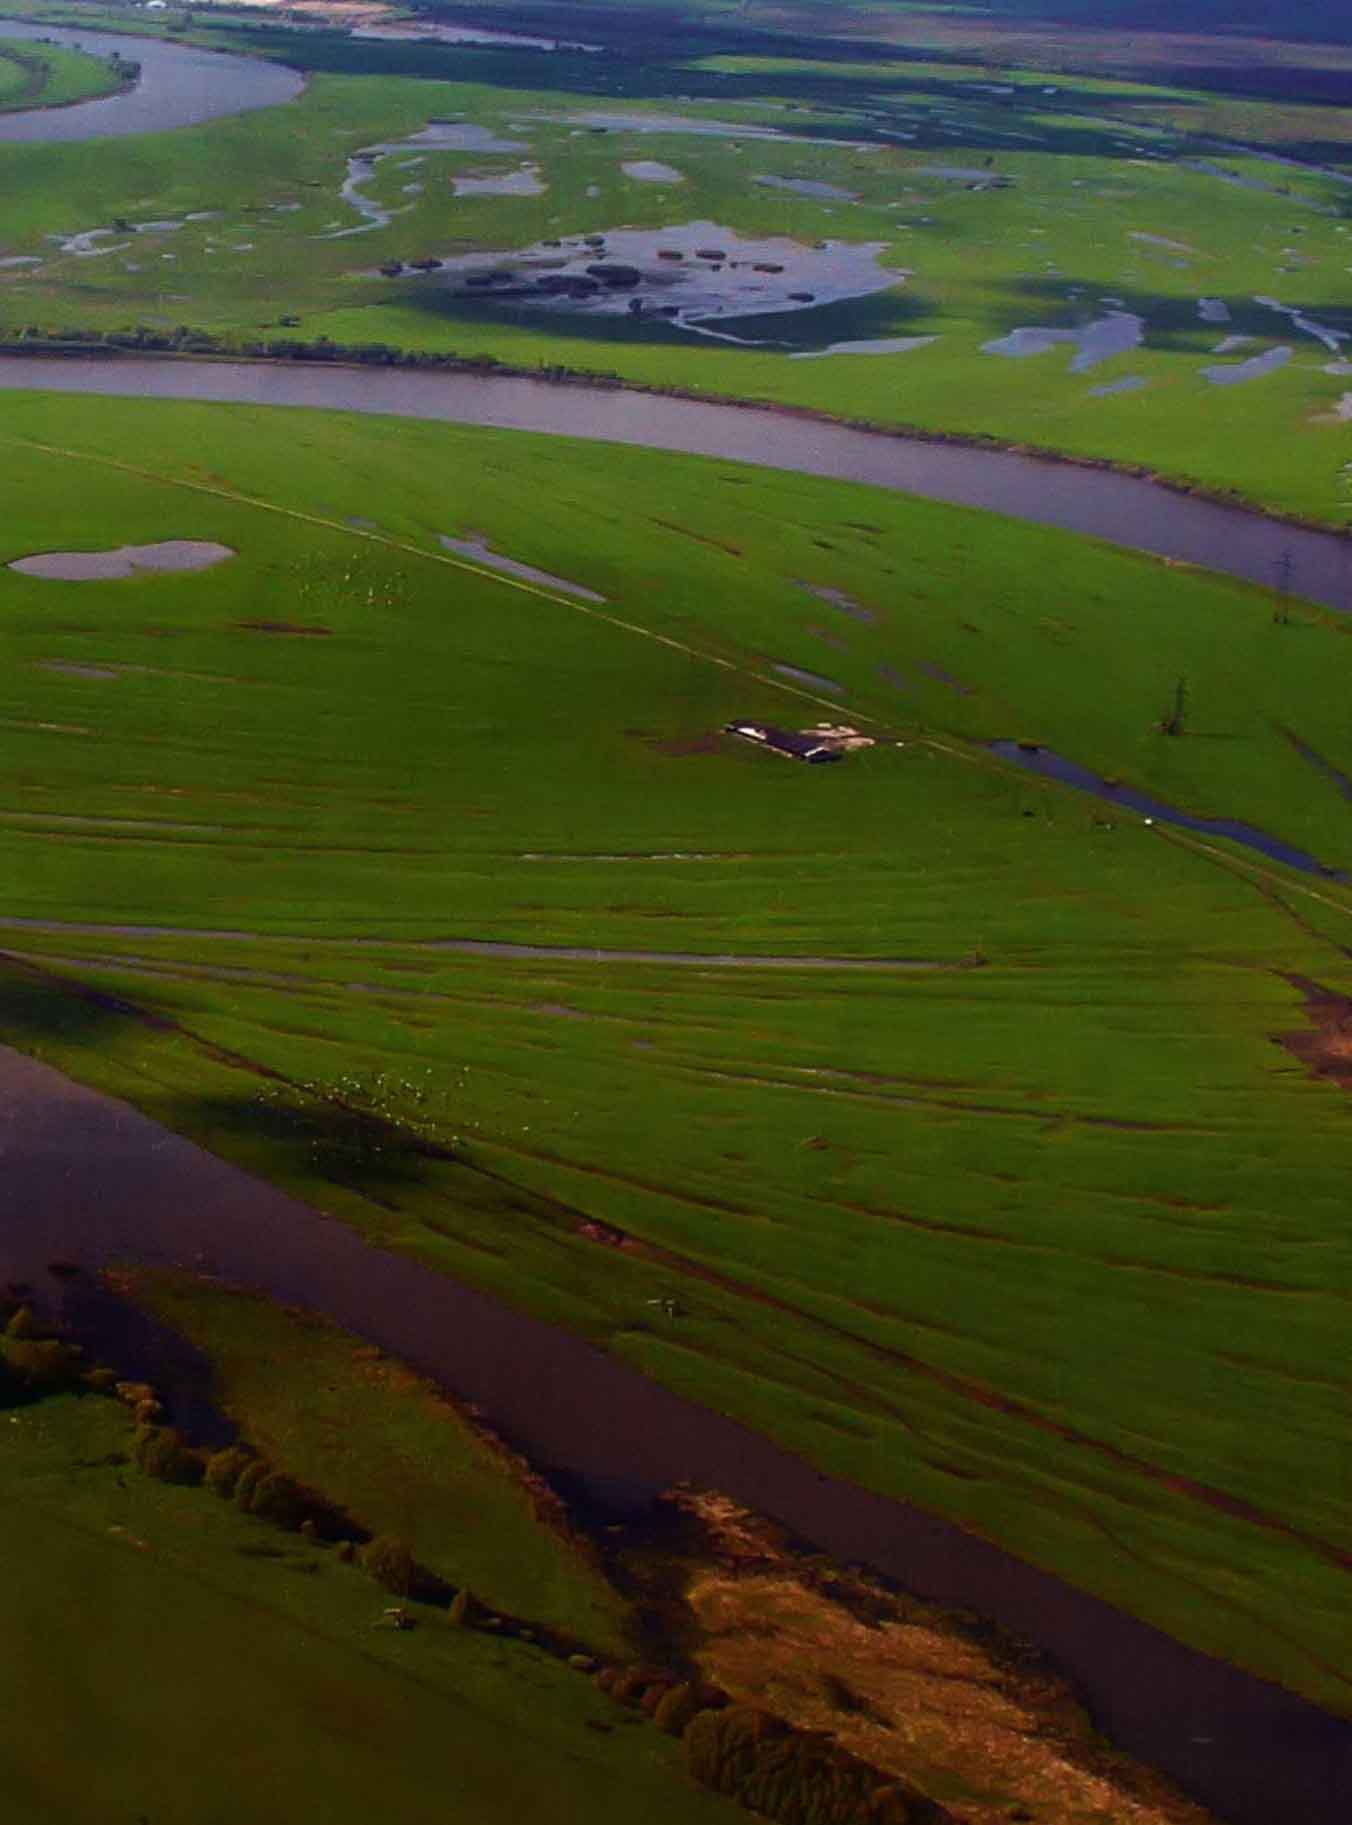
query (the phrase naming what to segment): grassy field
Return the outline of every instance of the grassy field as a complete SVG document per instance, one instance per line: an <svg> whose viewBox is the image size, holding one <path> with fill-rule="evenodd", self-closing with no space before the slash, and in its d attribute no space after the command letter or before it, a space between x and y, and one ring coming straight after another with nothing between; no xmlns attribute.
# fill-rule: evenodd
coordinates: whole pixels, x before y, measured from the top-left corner
<svg viewBox="0 0 1352 1825"><path fill-rule="evenodd" d="M528 1647L453 1628L431 1611L411 1633L376 1628L386 1597L360 1572L198 1490L164 1486L125 1466L131 1424L113 1403L63 1396L5 1415L0 1534L10 1572L0 1602L6 1641L0 1756L8 1816L25 1825L81 1825L90 1818L153 1819L157 1825L221 1825L244 1816L271 1825L300 1818L489 1822L545 1815L579 1823L616 1814L673 1825L732 1820L734 1808L686 1783L677 1745L637 1720L628 1729L589 1681Z"/></svg>
<svg viewBox="0 0 1352 1825"><path fill-rule="evenodd" d="M0 113L23 109L59 106L111 93L121 87L122 77L107 62L82 53L51 45L15 44L0 37Z"/></svg>
<svg viewBox="0 0 1352 1825"><path fill-rule="evenodd" d="M211 41L301 60L314 80L296 104L194 130L99 145L3 147L0 160L12 196L0 258L39 258L0 281L0 326L199 327L243 341L298 335L614 372L639 382L804 405L842 415L992 437L1139 464L1342 527L1352 511L1344 462L1350 217L1347 108L1283 107L1186 88L912 56L862 60L846 54L734 53L694 37L649 58L373 43L238 24L215 28ZM755 235L874 245L890 288L820 308L720 320L744 346L641 318L572 316L454 296L441 274L381 276L380 266L488 249L510 254L545 239L696 221ZM339 193L353 152L402 140L440 117L491 127L523 150L491 154L410 148L382 158L360 194L392 214L374 229ZM1140 318L1142 345L1086 361L1065 345L1016 359L986 349L1018 328L1068 330L1116 311ZM540 195L456 194L456 179L517 173L538 166ZM1286 347L1287 365L1236 385L1213 385L1203 370ZM165 223L102 245L100 258L50 239L112 223ZM638 122L671 115L729 125L710 135L638 130ZM832 184L856 200L815 198L757 184L757 177ZM674 167L682 181L663 185L626 177L622 166L648 157ZM904 337L933 339L899 353L829 352L839 345ZM595 108L632 115L635 127L592 133L578 119ZM971 187L962 171L1003 178L1006 188ZM738 137L749 127L775 129L774 141ZM1273 156L1330 167L1298 170Z"/></svg>
<svg viewBox="0 0 1352 1825"><path fill-rule="evenodd" d="M5 976L0 1032L427 1261L589 1335L674 1387L766 1430L825 1468L914 1499L1188 1639L1346 1711L1341 1558L1352 1546L1342 1501L1348 1125L1342 1095L1272 1043L1304 1020L1295 975L1347 987L1348 892L1127 817L993 763L980 740L1023 735L1196 811L1244 817L1346 868L1352 843L1339 781L1291 743L1352 771L1340 679L1347 624L1311 613L1280 622L1263 594L1055 534L861 489L711 463L491 433L251 410L13 398L6 404L3 555L177 537L219 539L240 555L201 575L67 586L0 572L9 666L0 693L7 901L9 950L53 977ZM314 1143L327 1092L353 1074L390 1118L458 1147L458 1160L346 1161ZM842 714L880 740L838 767L799 768L717 737L734 714L802 724ZM607 598L595 605L473 573L437 544L468 533ZM434 948L442 937L688 955L690 962L471 954ZM502 1178L633 1233L648 1253L598 1248L568 1216L513 1209ZM107 987L168 1024L101 1017L62 994L61 978ZM848 971L810 961L885 957L985 966L925 974ZM1157 732L1180 674L1191 684L1188 735ZM803 969L711 968L703 956L799 956ZM280 1101L225 1052L284 1074ZM776 664L830 676L807 696Z"/></svg>

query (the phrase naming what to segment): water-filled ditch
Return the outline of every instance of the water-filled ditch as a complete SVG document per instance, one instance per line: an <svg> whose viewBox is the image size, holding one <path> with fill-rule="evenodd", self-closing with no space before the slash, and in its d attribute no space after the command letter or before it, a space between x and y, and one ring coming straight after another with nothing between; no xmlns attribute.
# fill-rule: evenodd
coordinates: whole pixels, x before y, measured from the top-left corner
<svg viewBox="0 0 1352 1825"><path fill-rule="evenodd" d="M1243 821L1225 818L1208 818L1185 812L1134 788L1111 781L1045 748L1009 740L998 740L988 744L991 751L1026 770L1080 790L1107 803L1138 813L1149 820L1237 843L1298 871L1341 881L1349 879L1346 873L1323 864L1311 855Z"/></svg>

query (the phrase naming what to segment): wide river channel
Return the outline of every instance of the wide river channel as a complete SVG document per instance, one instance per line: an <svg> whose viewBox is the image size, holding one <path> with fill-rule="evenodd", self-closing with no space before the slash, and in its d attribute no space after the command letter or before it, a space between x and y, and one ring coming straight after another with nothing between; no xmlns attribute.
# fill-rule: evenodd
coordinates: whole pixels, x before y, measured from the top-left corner
<svg viewBox="0 0 1352 1825"><path fill-rule="evenodd" d="M305 86L302 75L279 64L158 39L0 19L0 38L49 42L67 48L78 48L101 60L116 56L140 65L139 79L124 92L63 107L43 108L0 114L0 142L73 142L146 133L193 125L293 100Z"/></svg>
<svg viewBox="0 0 1352 1825"><path fill-rule="evenodd" d="M211 361L122 357L55 358L0 357L0 389L44 389L72 393L332 409L528 431L694 454L869 484L1090 535L1174 561L1223 572L1269 589L1281 582L1291 593L1345 612L1352 611L1352 538L1296 527L1256 512L1186 495L1144 478L1003 450L862 430L787 412L527 378L294 363Z"/></svg>

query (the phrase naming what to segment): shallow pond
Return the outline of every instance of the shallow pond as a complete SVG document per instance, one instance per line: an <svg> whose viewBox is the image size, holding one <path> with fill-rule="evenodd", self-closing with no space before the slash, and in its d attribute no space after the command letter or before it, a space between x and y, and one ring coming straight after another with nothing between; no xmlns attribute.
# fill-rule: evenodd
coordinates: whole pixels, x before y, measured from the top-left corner
<svg viewBox="0 0 1352 1825"><path fill-rule="evenodd" d="M419 22L408 26L363 26L350 31L353 39L410 43L425 42L510 47L596 54L605 49L599 44L537 36L476 26L457 26Z"/></svg>
<svg viewBox="0 0 1352 1825"><path fill-rule="evenodd" d="M982 344L982 352L1007 358L1020 359L1045 353L1059 345L1074 345L1076 352L1068 366L1071 373L1088 372L1105 361L1141 346L1145 326L1142 318L1126 310L1113 310L1104 316L1069 328L1019 327L1005 336Z"/></svg>
<svg viewBox="0 0 1352 1825"><path fill-rule="evenodd" d="M661 318L695 333L717 334L712 321L802 312L815 306L867 296L903 283L906 275L877 264L887 244L824 242L811 247L784 237L748 238L712 221L694 221L657 230L621 228L594 235L538 242L512 255L477 253L451 257L418 283L440 286L476 303L557 314ZM753 340L739 331L738 340Z"/></svg>
<svg viewBox="0 0 1352 1825"><path fill-rule="evenodd" d="M856 202L859 194L827 182L798 178L786 178L764 174L755 176L754 181L757 185L816 199Z"/></svg>
<svg viewBox="0 0 1352 1825"><path fill-rule="evenodd" d="M176 540L94 551L86 550L41 553L9 561L8 569L25 575L62 581L119 580L145 573L192 572L210 568L236 555L230 547L215 542Z"/></svg>
<svg viewBox="0 0 1352 1825"><path fill-rule="evenodd" d="M656 160L635 160L622 163L621 170L625 176L637 181L656 184L684 183L684 174L672 166Z"/></svg>
<svg viewBox="0 0 1352 1825"><path fill-rule="evenodd" d="M597 603L602 603L607 598L586 587L524 563L493 550L487 540L477 534L458 539L442 534L437 541L444 549L504 574Z"/></svg>
<svg viewBox="0 0 1352 1825"><path fill-rule="evenodd" d="M1240 384L1263 377L1286 366L1294 356L1294 349L1288 345L1280 345L1242 361L1217 364L1205 367L1201 371L1202 377L1211 384L1221 386Z"/></svg>

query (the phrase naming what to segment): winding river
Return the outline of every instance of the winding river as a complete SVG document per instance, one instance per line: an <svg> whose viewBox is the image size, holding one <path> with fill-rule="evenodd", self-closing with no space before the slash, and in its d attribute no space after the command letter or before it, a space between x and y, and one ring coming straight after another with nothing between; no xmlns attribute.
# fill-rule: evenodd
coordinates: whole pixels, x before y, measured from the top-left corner
<svg viewBox="0 0 1352 1825"><path fill-rule="evenodd" d="M305 79L297 72L275 63L158 39L0 19L0 38L29 41L46 40L66 48L79 48L103 60L115 55L141 65L138 81L124 92L72 105L0 114L0 142L42 143L73 142L146 133L202 124L212 120L290 101L302 91Z"/></svg>
<svg viewBox="0 0 1352 1825"><path fill-rule="evenodd" d="M1161 482L1020 453L863 430L788 412L528 378L315 364L100 357L73 359L16 356L0 358L0 389L42 389L70 393L333 409L520 430L693 454L865 483L1097 537L1169 560L1222 572L1269 589L1284 581L1290 593L1344 612L1352 612L1352 538L1297 527L1262 514L1179 493Z"/></svg>
<svg viewBox="0 0 1352 1825"><path fill-rule="evenodd" d="M128 1372L164 1369L164 1342L108 1317L89 1278L54 1280L45 1265L64 1258L91 1270L126 1258L205 1269L282 1301L320 1311L419 1367L456 1394L481 1406L492 1423L539 1465L615 1507L638 1505L682 1478L722 1489L848 1562L868 1562L923 1596L984 1614L1042 1644L1069 1673L1112 1739L1166 1771L1235 1825L1346 1825L1352 1793L1352 1722L1328 1715L1280 1688L1199 1653L941 1519L820 1473L809 1463L724 1416L686 1401L606 1352L400 1255L371 1246L352 1230L207 1153L121 1103L81 1086L22 1054L0 1046L0 1278L36 1282L78 1327L87 1315L103 1356Z"/></svg>

